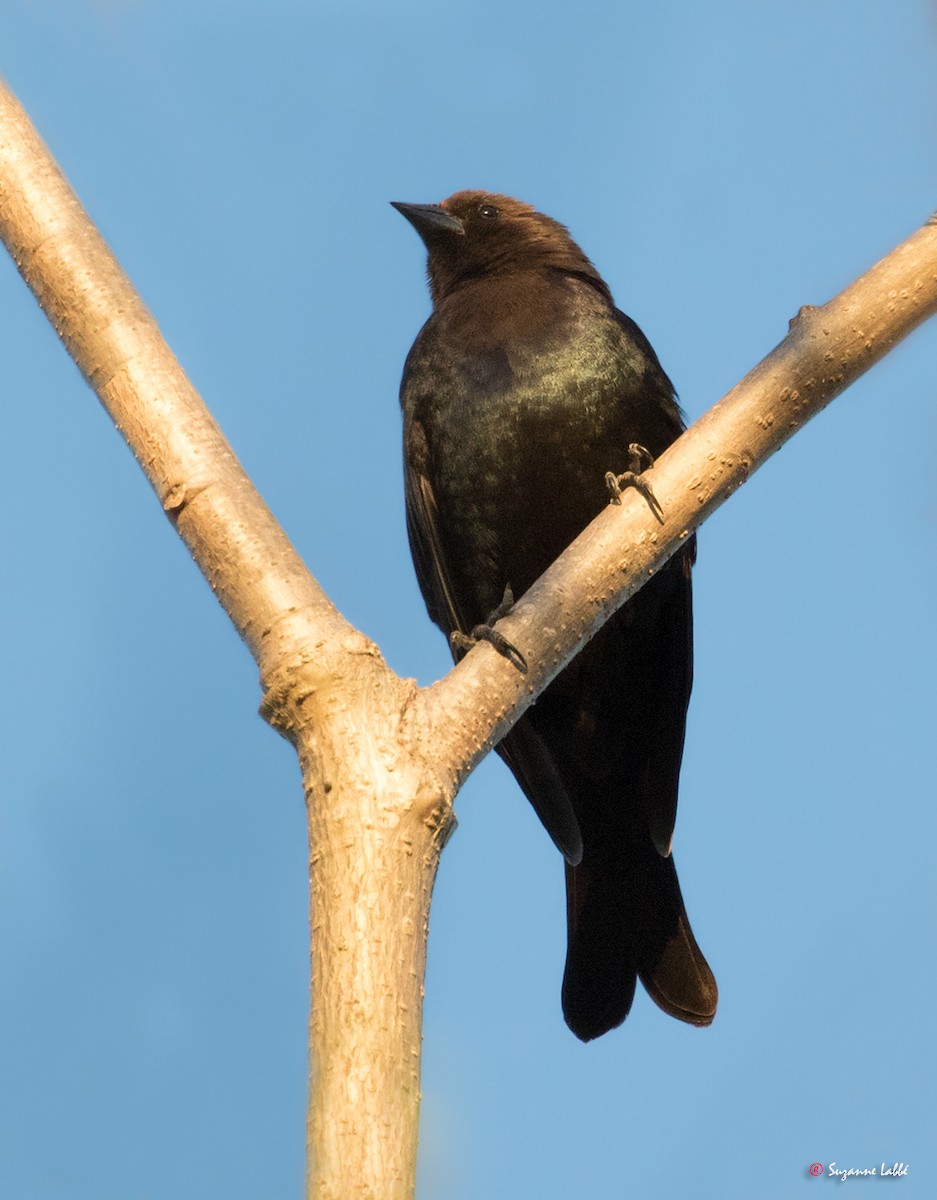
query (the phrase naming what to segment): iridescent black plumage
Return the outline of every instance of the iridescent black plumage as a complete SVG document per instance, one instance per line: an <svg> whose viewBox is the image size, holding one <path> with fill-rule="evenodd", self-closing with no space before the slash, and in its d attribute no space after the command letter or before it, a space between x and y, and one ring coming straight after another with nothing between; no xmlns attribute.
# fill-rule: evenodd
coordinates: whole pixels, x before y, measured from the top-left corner
<svg viewBox="0 0 937 1200"><path fill-rule="evenodd" d="M438 206L396 205L418 231L427 248L433 311L408 356L401 386L404 426L407 520L413 560L430 616L446 632L470 630L498 606L507 583L519 597L608 502L604 473L625 469L630 443L638 442L657 457L684 428L671 384L642 332L614 306L607 286L561 225L510 197L461 191ZM586 1041L619 1024L629 1012L637 976L664 1011L695 1024L709 1024L716 1010L716 984L689 927L670 851L692 670L691 542L608 622L497 747L567 860L568 950L562 1000L566 1021Z"/></svg>

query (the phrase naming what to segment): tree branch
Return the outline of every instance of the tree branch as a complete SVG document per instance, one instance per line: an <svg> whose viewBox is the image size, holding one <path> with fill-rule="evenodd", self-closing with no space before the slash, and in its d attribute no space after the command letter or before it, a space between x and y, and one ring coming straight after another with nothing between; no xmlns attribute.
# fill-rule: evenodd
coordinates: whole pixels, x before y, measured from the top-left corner
<svg viewBox="0 0 937 1200"><path fill-rule="evenodd" d="M662 526L643 498L632 489L623 494L621 506L610 505L529 590L497 628L528 660L529 672L522 676L488 645L481 644L427 692L438 739L458 743L467 771L498 741L549 682L622 604L675 553L680 544L778 449L805 424L937 309L937 215L823 307L803 306L782 342L664 453L646 476L664 511Z"/></svg>
<svg viewBox="0 0 937 1200"><path fill-rule="evenodd" d="M166 344L155 321L94 226L15 97L0 82L0 222L3 239L18 268L74 360L131 447L163 507L262 669L272 641L285 641L284 626L303 613L323 640L353 634L308 571L248 478L214 420Z"/></svg>
<svg viewBox="0 0 937 1200"><path fill-rule="evenodd" d="M659 459L649 477L666 516L663 528L634 492L602 514L527 593L499 628L525 652L530 669L524 676L488 646L480 645L442 680L424 690L390 672L371 642L342 619L297 556L158 332L158 327L98 234L15 98L0 85L0 235L75 361L128 441L170 518L260 666L265 718L293 741L299 754L309 812L313 1000L310 1027L309 1196L406 1198L413 1194L418 1116L422 988L429 903L438 858L451 824L451 800L464 777L595 631L758 466L811 417L937 307L937 226L926 225L826 307L802 310L782 344Z"/></svg>

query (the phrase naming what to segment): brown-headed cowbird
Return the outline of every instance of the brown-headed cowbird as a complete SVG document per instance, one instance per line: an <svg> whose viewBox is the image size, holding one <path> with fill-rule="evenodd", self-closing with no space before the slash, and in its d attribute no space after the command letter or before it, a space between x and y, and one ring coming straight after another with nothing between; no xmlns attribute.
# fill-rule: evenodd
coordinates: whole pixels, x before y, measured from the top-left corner
<svg viewBox="0 0 937 1200"><path fill-rule="evenodd" d="M684 429L672 386L641 329L613 305L609 288L562 225L513 198L479 191L461 191L438 205L394 204L418 231L427 249L433 311L407 357L402 380L407 522L412 555L429 616L446 633L468 633L497 610L508 584L519 597L608 503L605 474L625 470L632 442L656 456ZM670 850L692 672L691 542L618 611L523 716L497 747L566 860L568 947L562 998L565 1020L579 1039L593 1039L621 1023L631 1007L637 977L663 1010L691 1024L709 1025L716 1011L717 985L689 926Z"/></svg>

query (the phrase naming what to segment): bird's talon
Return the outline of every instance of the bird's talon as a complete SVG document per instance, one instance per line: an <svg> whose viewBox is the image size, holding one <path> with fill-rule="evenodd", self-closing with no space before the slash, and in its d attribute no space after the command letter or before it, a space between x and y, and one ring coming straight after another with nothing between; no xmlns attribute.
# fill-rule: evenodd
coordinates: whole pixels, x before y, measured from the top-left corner
<svg viewBox="0 0 937 1200"><path fill-rule="evenodd" d="M511 662L522 673L526 674L528 669L526 658L513 644L494 628L495 623L508 614L515 604L511 586L507 585L500 603L489 615L486 622L476 625L468 636L457 629L449 635L450 644L454 651L466 653L480 641L486 641Z"/></svg>
<svg viewBox="0 0 937 1200"><path fill-rule="evenodd" d="M509 583L505 587L502 599L498 606L489 615L485 624L492 626L499 620L508 615L514 605L514 598L512 589Z"/></svg>
<svg viewBox="0 0 937 1200"><path fill-rule="evenodd" d="M466 653L476 644L477 639L467 635L458 630L455 630L450 633L449 638L450 645L453 651L457 652Z"/></svg>
<svg viewBox="0 0 937 1200"><path fill-rule="evenodd" d="M622 491L626 488L633 487L643 496L656 519L662 524L664 523L663 509L657 500L650 485L643 477L643 472L652 466L654 461L648 450L639 444L633 442L629 447L629 470L619 475L610 471L605 474L605 481L613 504L620 504Z"/></svg>
<svg viewBox="0 0 937 1200"><path fill-rule="evenodd" d="M631 443L628 448L629 450L629 469L636 474L640 474L654 465L654 458L645 447L637 443Z"/></svg>
<svg viewBox="0 0 937 1200"><path fill-rule="evenodd" d="M488 641L501 655L509 660L522 674L526 674L528 669L526 658L513 644L489 624L475 627L472 632L475 639Z"/></svg>
<svg viewBox="0 0 937 1200"><path fill-rule="evenodd" d="M507 639L490 625L480 624L473 628L469 636L459 631L453 631L450 635L450 644L456 652L466 653L481 641L485 641L506 658L523 674L527 674L528 666L525 656Z"/></svg>

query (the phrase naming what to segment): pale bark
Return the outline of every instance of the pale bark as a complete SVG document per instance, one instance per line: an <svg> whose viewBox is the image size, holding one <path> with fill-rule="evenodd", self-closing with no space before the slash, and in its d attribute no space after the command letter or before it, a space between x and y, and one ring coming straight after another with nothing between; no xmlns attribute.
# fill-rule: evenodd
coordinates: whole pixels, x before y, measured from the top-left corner
<svg viewBox="0 0 937 1200"><path fill-rule="evenodd" d="M297 746L309 812L312 1000L310 1022L309 1197L403 1199L413 1194L419 1101L422 990L429 905L439 854L452 823L451 802L463 778L589 637L772 452L937 307L937 226L928 224L823 308L802 310L784 341L656 463L649 477L666 516L661 526L635 493L604 512L518 603L500 628L526 655L530 670L523 675L489 646L481 645L438 683L422 690L388 670L374 644L344 621L312 578L253 487L142 304L13 96L0 86L0 232L17 265L78 365L129 443L168 514L259 664L265 718Z"/></svg>
<svg viewBox="0 0 937 1200"><path fill-rule="evenodd" d="M488 646L476 650L426 692L440 741L451 738L468 771L598 628L674 553L679 544L807 422L937 309L937 215L823 307L804 306L792 321L785 339L673 444L646 475L666 517L660 526L644 500L634 490L624 493L621 506L610 505L532 587L497 628L527 656L531 669L522 677ZM810 480L799 479L797 487L810 487ZM494 687L500 708L490 703Z"/></svg>

